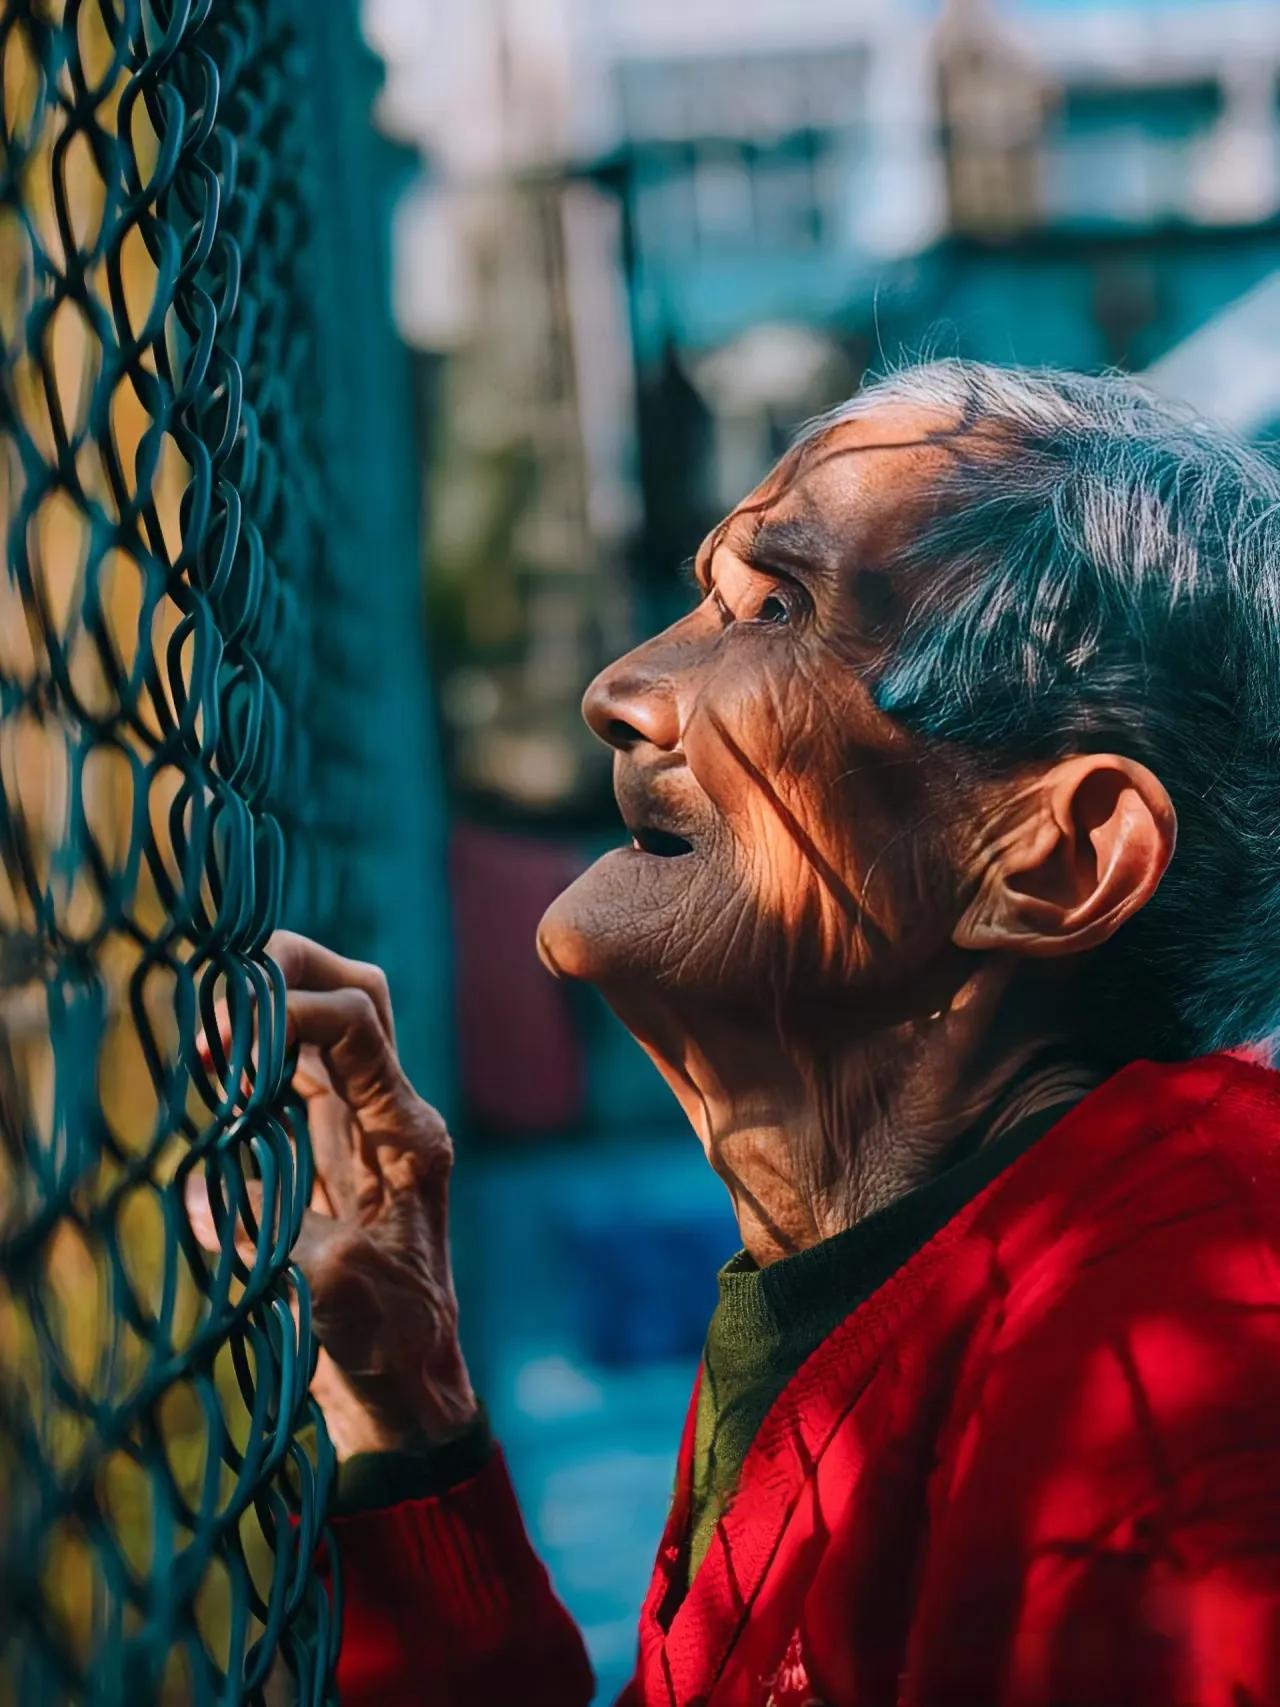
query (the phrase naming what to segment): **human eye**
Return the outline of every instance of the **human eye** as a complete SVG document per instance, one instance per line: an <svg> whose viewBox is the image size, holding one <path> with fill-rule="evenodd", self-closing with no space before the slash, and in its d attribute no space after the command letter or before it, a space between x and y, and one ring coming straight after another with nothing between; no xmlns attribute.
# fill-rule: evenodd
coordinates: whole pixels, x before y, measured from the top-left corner
<svg viewBox="0 0 1280 1707"><path fill-rule="evenodd" d="M751 608L742 612L755 626L770 628L795 626L805 621L813 612L808 592L795 580L780 573L770 573L751 602Z"/></svg>
<svg viewBox="0 0 1280 1707"><path fill-rule="evenodd" d="M791 622L793 614L791 603L787 595L782 590L774 589L762 599L753 620L767 625L784 626Z"/></svg>

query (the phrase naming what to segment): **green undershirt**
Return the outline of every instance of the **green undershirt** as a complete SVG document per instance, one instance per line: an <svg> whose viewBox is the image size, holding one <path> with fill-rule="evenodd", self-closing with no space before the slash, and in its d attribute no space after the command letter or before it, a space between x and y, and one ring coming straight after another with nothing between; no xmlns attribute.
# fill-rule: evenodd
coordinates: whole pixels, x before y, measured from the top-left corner
<svg viewBox="0 0 1280 1707"><path fill-rule="evenodd" d="M745 1457L769 1408L795 1373L824 1339L993 1179L1073 1107L1074 1098L1030 1116L984 1146L975 1137L959 1146L964 1154L935 1179L825 1241L761 1269L742 1251L719 1271L719 1300L710 1322L704 1352L695 1429L688 1579L696 1572L713 1537L715 1526L735 1491Z"/></svg>
<svg viewBox="0 0 1280 1707"><path fill-rule="evenodd" d="M329 1515L340 1518L413 1500L437 1496L480 1473L493 1452L493 1439L487 1414L481 1403L472 1421L455 1438L442 1442L423 1442L398 1450L359 1452L339 1464L336 1484Z"/></svg>

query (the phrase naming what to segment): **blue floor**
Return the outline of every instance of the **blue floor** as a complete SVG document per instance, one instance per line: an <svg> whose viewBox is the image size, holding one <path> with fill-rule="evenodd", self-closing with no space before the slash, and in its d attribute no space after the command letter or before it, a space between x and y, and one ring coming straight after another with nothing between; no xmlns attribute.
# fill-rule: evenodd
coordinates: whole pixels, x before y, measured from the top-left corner
<svg viewBox="0 0 1280 1707"><path fill-rule="evenodd" d="M618 1144L563 1146L463 1161L459 1168L456 1236L465 1346L517 1484L529 1529L561 1595L583 1630L599 1680L598 1701L611 1702L632 1672L636 1621L670 1498L676 1448L715 1287L715 1270L738 1245L725 1194L687 1129Z"/></svg>

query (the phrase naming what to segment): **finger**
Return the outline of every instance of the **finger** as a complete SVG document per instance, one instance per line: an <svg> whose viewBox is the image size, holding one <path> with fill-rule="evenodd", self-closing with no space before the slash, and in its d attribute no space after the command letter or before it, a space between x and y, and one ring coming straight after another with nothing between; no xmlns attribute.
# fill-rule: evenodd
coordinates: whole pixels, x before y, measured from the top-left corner
<svg viewBox="0 0 1280 1707"><path fill-rule="evenodd" d="M417 1096L379 1022L370 998L361 990L348 988L334 992L290 990L286 995L287 1041L320 1049L336 1091L354 1114L354 1122L343 1122L342 1135L348 1147L356 1208L362 1213L372 1208L390 1191L409 1190L430 1178L446 1177L452 1165L452 1143L441 1115ZM321 1165L337 1180L336 1158L325 1157Z"/></svg>
<svg viewBox="0 0 1280 1707"><path fill-rule="evenodd" d="M292 1082L294 1089L303 1100L321 1099L334 1094L333 1082L320 1050L313 1046L308 1045L300 1048Z"/></svg>
<svg viewBox="0 0 1280 1707"><path fill-rule="evenodd" d="M353 1117L322 1128L320 1151L312 1150L327 1191L345 1207L353 1204L356 1214L372 1210L385 1195L385 1163L405 1162L406 1153L417 1153L423 1105L414 1093L383 1030L370 997L362 989L346 988L335 991L289 991L286 997L287 1041L320 1050L337 1094ZM323 1111L326 1098L308 1106Z"/></svg>
<svg viewBox="0 0 1280 1707"><path fill-rule="evenodd" d="M214 1198L207 1175L194 1171L184 1181L184 1205L191 1230L198 1243L209 1253L222 1253L233 1239L238 1256L249 1265L255 1261L260 1247L265 1209L262 1183L255 1180L239 1180L233 1175L220 1181L221 1209L215 1209ZM268 1243L274 1243L278 1233L281 1202L277 1193L270 1204L270 1224L266 1231Z"/></svg>
<svg viewBox="0 0 1280 1707"><path fill-rule="evenodd" d="M314 1175L314 1190L323 1211L340 1216L355 1216L360 1199L354 1172L353 1144L350 1130L351 1112L336 1090L322 1054L313 1044L300 1047L293 1082L294 1091L305 1101Z"/></svg>
<svg viewBox="0 0 1280 1707"><path fill-rule="evenodd" d="M337 1218L307 1209L302 1212L300 1230L289 1253L310 1283L317 1269L339 1249L343 1239L349 1240L350 1234ZM187 1177L184 1196L187 1217L193 1233L202 1247L214 1255L226 1248L229 1210L220 1223L213 1209L207 1182L196 1173ZM257 1247L242 1213L236 1213L232 1230L238 1256L250 1264L256 1256ZM263 1192L260 1182L247 1181L244 1187L254 1222L261 1228L263 1208Z"/></svg>
<svg viewBox="0 0 1280 1707"><path fill-rule="evenodd" d="M408 1135L395 1131L397 1112L408 1116L418 1099L407 1081L389 1037L384 1030L371 997L363 989L348 987L331 991L289 990L286 997L287 1045L312 1046L320 1051L336 1090L356 1112L372 1115L375 1128L385 1128L393 1138Z"/></svg>
<svg viewBox="0 0 1280 1707"><path fill-rule="evenodd" d="M418 1102L401 1069L368 993L350 987L335 991L286 990L286 1047L299 1050L293 1085L307 1104L312 1154L322 1198L336 1214L352 1214L376 1204L384 1193L375 1147L367 1140L371 1132L391 1141L392 1155L410 1147L408 1121L397 1121L396 1113L412 1114ZM367 1125L353 1128L352 1114L369 1113ZM224 1009L219 1021L227 1023Z"/></svg>
<svg viewBox="0 0 1280 1707"><path fill-rule="evenodd" d="M374 964L346 958L307 937L288 931L280 930L273 933L266 946L266 952L279 966L290 990L331 991L354 987L369 996L390 1044L395 1046L395 1027L388 983L382 970Z"/></svg>
<svg viewBox="0 0 1280 1707"><path fill-rule="evenodd" d="M205 1251L216 1254L223 1249L223 1235L213 1211L207 1181L194 1171L185 1179L184 1202L188 1222L197 1241ZM239 1254L247 1260L252 1258L253 1251L246 1238L241 1237L243 1230L237 1217L236 1235Z"/></svg>
<svg viewBox="0 0 1280 1707"><path fill-rule="evenodd" d="M214 1068L214 1037L216 1036L224 1054L229 1040L230 1030L230 1019L225 1000L215 1003L212 1026L200 1025L196 1034L196 1051L201 1064L208 1070Z"/></svg>
<svg viewBox="0 0 1280 1707"><path fill-rule="evenodd" d="M358 1214L363 1192L365 1201L377 1188L377 1181L368 1177L371 1172L362 1156L356 1154L350 1127L352 1116L346 1106L334 1092L317 1098L309 1106L308 1123L316 1186L332 1213L340 1217L353 1218Z"/></svg>
<svg viewBox="0 0 1280 1707"><path fill-rule="evenodd" d="M350 1249L353 1236L351 1225L332 1217L308 1210L303 1213L299 1234L291 1250L291 1256L314 1292L327 1274L331 1275L341 1265L337 1260L341 1252Z"/></svg>
<svg viewBox="0 0 1280 1707"><path fill-rule="evenodd" d="M319 1050L313 1047L300 1048L291 1086L304 1101L333 1094L333 1083ZM198 1033L196 1045L198 1057L207 1073L218 1073L213 1037L216 1032L223 1060L226 1060L231 1038L231 1020L226 1001L219 1001L214 1007L212 1027L207 1031L202 1027ZM247 1075L242 1077L241 1094L247 1094L250 1088ZM257 1032L255 1015L253 1026L253 1041L256 1049Z"/></svg>
<svg viewBox="0 0 1280 1707"><path fill-rule="evenodd" d="M214 1003L211 1014L202 1017L196 1035L196 1052L201 1066L214 1084L225 1094L247 1098L252 1092L251 1074L256 1064L257 1032L256 1013L251 1010L248 1015L248 1037L242 1035L238 1048L230 1006L224 997ZM233 1081L238 1079L238 1083L233 1090Z"/></svg>

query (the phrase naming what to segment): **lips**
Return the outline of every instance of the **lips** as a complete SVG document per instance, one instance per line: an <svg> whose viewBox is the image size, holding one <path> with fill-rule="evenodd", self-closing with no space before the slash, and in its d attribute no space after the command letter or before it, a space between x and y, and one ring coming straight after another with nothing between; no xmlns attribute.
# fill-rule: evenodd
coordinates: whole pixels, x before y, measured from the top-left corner
<svg viewBox="0 0 1280 1707"><path fill-rule="evenodd" d="M679 810L679 803L671 798L674 791L669 768L658 772L640 768L632 762L615 766L615 792L620 812L634 851L657 858L670 859L687 856L694 851L694 841L688 833L692 828L687 810Z"/></svg>
<svg viewBox="0 0 1280 1707"><path fill-rule="evenodd" d="M686 838L673 832L651 826L631 826L632 846L638 851L661 858L677 858L693 852L692 843Z"/></svg>

